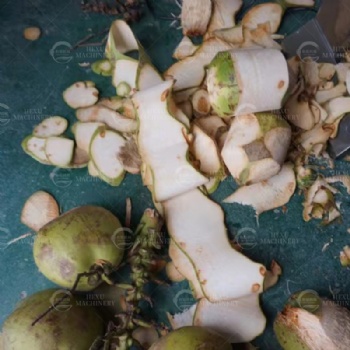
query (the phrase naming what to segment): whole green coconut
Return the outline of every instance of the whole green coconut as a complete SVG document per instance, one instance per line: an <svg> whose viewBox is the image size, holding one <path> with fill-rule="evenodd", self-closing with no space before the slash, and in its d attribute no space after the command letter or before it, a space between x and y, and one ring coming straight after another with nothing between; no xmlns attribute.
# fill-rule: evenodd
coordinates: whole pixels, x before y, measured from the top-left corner
<svg viewBox="0 0 350 350"><path fill-rule="evenodd" d="M1 350L87 350L98 336L102 336L104 331L103 322L99 316L95 313L94 308L83 306L79 306L78 300L68 293L65 302L55 308L40 320L32 327L32 323L59 299L63 297L66 292L54 289L50 289L35 294L22 301L15 311L7 318L4 324L2 332L2 344L0 343Z"/></svg>
<svg viewBox="0 0 350 350"><path fill-rule="evenodd" d="M99 260L103 260L114 266L118 266L123 258L124 248L124 232L118 219L110 212L104 208L92 206L83 206L72 210L66 213L44 226L38 233L34 243L34 259L39 269L48 279L62 287L71 289L75 282L79 273L88 272L93 265ZM78 291L89 291L94 289L101 283L101 279L82 277L76 289Z"/></svg>
<svg viewBox="0 0 350 350"><path fill-rule="evenodd" d="M157 342L153 344L150 350L218 350L216 349L225 350L231 350L231 346L228 340L224 339L218 334L201 327L189 326L191 327L184 327L174 331L165 336L161 338Z"/></svg>

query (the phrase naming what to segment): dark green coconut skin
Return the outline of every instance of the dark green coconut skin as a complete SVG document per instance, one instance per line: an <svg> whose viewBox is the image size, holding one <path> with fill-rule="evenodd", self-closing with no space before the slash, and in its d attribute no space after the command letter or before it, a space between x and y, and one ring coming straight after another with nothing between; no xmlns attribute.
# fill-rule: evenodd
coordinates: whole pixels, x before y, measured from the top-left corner
<svg viewBox="0 0 350 350"><path fill-rule="evenodd" d="M93 308L84 306L78 306L77 301L72 295L67 300L65 306L58 310L54 309L39 321L36 325L32 326L32 323L52 305L52 301L63 297L62 291L54 289L50 289L35 294L22 301L15 311L7 318L3 326L2 335L3 347L0 346L1 350L87 350L98 336L103 335L104 327L102 321Z"/></svg>
<svg viewBox="0 0 350 350"><path fill-rule="evenodd" d="M41 272L50 280L60 286L71 290L79 273L88 272L93 265L99 260L104 260L110 263L114 266L118 266L122 260L124 251L124 233L118 219L109 211L103 208L94 206L83 206L70 211L44 226L38 233L34 243L34 257L36 264ZM94 289L100 284L100 280L92 281L85 277L80 280L76 291L89 291Z"/></svg>
<svg viewBox="0 0 350 350"><path fill-rule="evenodd" d="M174 331L163 337L160 340L153 344L150 350L219 350L231 350L231 344L225 339L216 333L204 328L191 326L192 327L184 327Z"/></svg>

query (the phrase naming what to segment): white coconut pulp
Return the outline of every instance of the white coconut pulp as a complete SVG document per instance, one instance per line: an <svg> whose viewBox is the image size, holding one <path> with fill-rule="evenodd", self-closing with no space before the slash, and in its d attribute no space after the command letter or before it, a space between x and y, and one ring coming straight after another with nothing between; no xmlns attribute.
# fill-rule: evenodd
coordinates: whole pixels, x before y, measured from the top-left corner
<svg viewBox="0 0 350 350"><path fill-rule="evenodd" d="M280 51L272 49L251 49L247 50L234 50L224 53L218 54L208 68L207 77L207 84L211 105L218 115L222 117L242 115L246 114L280 109L289 84L288 66L283 55Z"/></svg>
<svg viewBox="0 0 350 350"><path fill-rule="evenodd" d="M138 143L142 159L151 169L153 176L154 195L157 202L161 202L205 184L208 180L202 175L189 163L188 156L188 144L185 136L187 132L183 124L179 123L169 112L168 107L168 97L170 96L173 83L172 81L167 81L153 88L137 93L133 96L133 101L137 112L139 123Z"/></svg>
<svg viewBox="0 0 350 350"><path fill-rule="evenodd" d="M263 281L266 269L262 265L255 263L233 249L229 242L224 222L224 216L221 207L209 199L200 190L196 189L162 203L163 204L168 230L173 241L191 261L205 297L212 302L216 302L235 299L252 294L257 294L262 291ZM180 273L184 273L181 266L177 266ZM183 210L184 206L188 209Z"/></svg>
<svg viewBox="0 0 350 350"><path fill-rule="evenodd" d="M182 5L181 18L181 22L184 36L201 36L205 34L211 17L212 11L212 0L183 0Z"/></svg>

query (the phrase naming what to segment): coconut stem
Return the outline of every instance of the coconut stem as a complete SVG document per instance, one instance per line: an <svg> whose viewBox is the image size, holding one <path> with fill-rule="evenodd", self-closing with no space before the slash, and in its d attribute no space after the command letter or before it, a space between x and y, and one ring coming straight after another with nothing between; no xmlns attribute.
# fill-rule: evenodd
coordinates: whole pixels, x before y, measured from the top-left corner
<svg viewBox="0 0 350 350"><path fill-rule="evenodd" d="M128 349L133 345L139 345L137 341L133 338L132 334L135 329L139 327L151 327L152 323L145 322L140 314L139 302L146 301L152 305L152 301L144 292L144 288L151 278L152 270L156 256L156 250L161 249L161 237L160 230L163 224L162 220L155 210L147 209L144 214L135 232L136 238L132 248L128 254L128 259L131 269L131 282L128 284L120 284L119 287L125 290L125 309L123 313L116 315L116 321L114 327L107 333L105 338L110 339L112 344L116 344L118 349Z"/></svg>

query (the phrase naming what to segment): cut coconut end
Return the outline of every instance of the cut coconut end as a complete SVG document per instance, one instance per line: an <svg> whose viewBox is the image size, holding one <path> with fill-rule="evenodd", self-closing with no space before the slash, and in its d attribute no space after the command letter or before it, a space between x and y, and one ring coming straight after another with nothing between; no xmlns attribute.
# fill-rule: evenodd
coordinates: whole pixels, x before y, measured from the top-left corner
<svg viewBox="0 0 350 350"><path fill-rule="evenodd" d="M184 36L200 36L205 34L211 17L212 11L212 0L183 0L182 4L181 21Z"/></svg>
<svg viewBox="0 0 350 350"><path fill-rule="evenodd" d="M215 177L224 172L222 167L222 163L219 155L217 146L214 140L211 138L202 130L197 125L193 125L192 132L194 139L192 143L192 151L194 156L200 163L200 171L206 175L210 177Z"/></svg>
<svg viewBox="0 0 350 350"><path fill-rule="evenodd" d="M79 148L84 151L88 153L89 151L90 143L93 136L98 128L104 125L103 123L97 122L78 122L74 124L73 129L74 134L77 146Z"/></svg>
<svg viewBox="0 0 350 350"><path fill-rule="evenodd" d="M221 207L205 196L201 191L196 189L174 198L163 203L167 225L171 238L188 258L195 270L196 275L206 298L212 302L217 302L235 299L253 294L257 294L262 291L263 280L266 269L262 265L255 263L233 249L229 242L224 222L224 216ZM177 266L178 270L183 273L182 267ZM188 208L188 203L192 204ZM187 210L182 210L186 206Z"/></svg>
<svg viewBox="0 0 350 350"><path fill-rule="evenodd" d="M98 122L106 124L110 128L116 131L124 133L132 133L136 131L138 127L137 120L126 117L117 112L105 107L98 105L90 107L78 109L76 112L76 118L82 122Z"/></svg>
<svg viewBox="0 0 350 350"><path fill-rule="evenodd" d="M206 39L214 32L222 29L231 28L235 26L235 16L241 8L243 4L243 0L214 0L213 3L213 12L208 29L208 32L205 39Z"/></svg>
<svg viewBox="0 0 350 350"><path fill-rule="evenodd" d="M138 114L139 124L138 143L142 159L152 170L154 181L154 192L156 201L161 202L168 199L202 185L208 181L205 177L195 170L188 160L188 145L185 136L187 133L183 124L179 123L169 112L168 106L173 82L167 81L155 87L135 94L133 100L135 106Z"/></svg>
<svg viewBox="0 0 350 350"><path fill-rule="evenodd" d="M130 59L119 59L115 64L113 75L112 82L115 87L120 90L119 93L124 93L129 87L129 93L136 88L136 82L139 64L138 61ZM119 95L120 96L126 96L125 94Z"/></svg>
<svg viewBox="0 0 350 350"><path fill-rule="evenodd" d="M279 4L269 3L257 5L251 8L243 17L242 22L243 27L250 29L254 29L258 28L258 25L268 22L270 26L271 33L275 33L277 32L281 22L283 14L283 8Z"/></svg>
<svg viewBox="0 0 350 350"><path fill-rule="evenodd" d="M65 118L58 116L54 116L45 119L38 125L34 128L33 135L37 137L46 138L52 136L59 136L63 134L66 130L68 126L68 122Z"/></svg>
<svg viewBox="0 0 350 350"><path fill-rule="evenodd" d="M199 89L193 94L192 99L192 104L195 116L200 117L204 117L209 115L211 110L210 100L209 99L209 95L207 91L203 89Z"/></svg>
<svg viewBox="0 0 350 350"><path fill-rule="evenodd" d="M53 165L60 167L60 166L64 167L70 165L72 161L74 153L74 141L66 138L60 137L50 137L46 139L45 147L45 151L48 161Z"/></svg>
<svg viewBox="0 0 350 350"><path fill-rule="evenodd" d="M262 333L266 326L266 319L260 307L259 299L259 295L250 295L252 296L245 297L235 300L218 303L211 303L205 299L200 300L196 309L193 324L196 326L205 327L215 331L227 339L231 343L241 343L248 342L254 339Z"/></svg>
<svg viewBox="0 0 350 350"><path fill-rule="evenodd" d="M46 138L39 138L31 135L27 137L22 141L22 147L23 151L32 157L32 158L41 163L46 165L50 164L45 152L45 148Z"/></svg>
<svg viewBox="0 0 350 350"><path fill-rule="evenodd" d="M136 143L134 139L130 138L121 149L119 155L118 153L118 157L126 171L132 174L139 174L141 170L142 160Z"/></svg>
<svg viewBox="0 0 350 350"><path fill-rule="evenodd" d="M133 51L139 51L139 46L137 41L129 25L125 21L121 20L117 20L112 23L109 31L108 38L105 51L107 58L114 60L120 59L124 54Z"/></svg>
<svg viewBox="0 0 350 350"><path fill-rule="evenodd" d="M99 93L95 86L94 82L88 81L82 82L77 82L72 85L66 89L63 93L63 99L71 108L75 109L79 108L86 107L93 105L98 101L98 97Z"/></svg>
<svg viewBox="0 0 350 350"><path fill-rule="evenodd" d="M224 200L225 203L238 203L244 205L252 206L255 209L257 216L264 212L270 210L280 207L288 203L295 191L296 185L296 180L292 164L285 164L279 173L268 180L238 189L235 193ZM259 192L259 196L255 195Z"/></svg>
<svg viewBox="0 0 350 350"><path fill-rule="evenodd" d="M53 196L46 192L42 191L38 191L29 197L25 203L21 215L21 222L30 228L37 232L44 226L50 222L60 216L58 203L56 201Z"/></svg>
<svg viewBox="0 0 350 350"><path fill-rule="evenodd" d="M173 54L173 58L178 59L176 60L181 60L185 58L193 55L198 48L198 46L194 45L189 37L185 36L183 38L176 48Z"/></svg>
<svg viewBox="0 0 350 350"><path fill-rule="evenodd" d="M166 266L166 273L169 279L173 282L181 282L185 280L185 278L176 268L173 262L168 262Z"/></svg>
<svg viewBox="0 0 350 350"><path fill-rule="evenodd" d="M99 60L93 63L91 66L92 71L96 74L104 76L111 76L113 72L113 66L110 60L106 59L101 59L103 60Z"/></svg>
<svg viewBox="0 0 350 350"><path fill-rule="evenodd" d="M123 146L125 146L125 139L115 132L107 130L103 127L98 129L92 139L90 146L90 156L101 178L112 186L119 186L123 179L125 174L125 171L121 162L118 157Z"/></svg>
<svg viewBox="0 0 350 350"><path fill-rule="evenodd" d="M193 56L185 58L185 59L178 62L171 66L164 74L165 77L170 77L175 80L174 90L178 91L200 86L205 76L205 68L219 52L229 50L233 48L232 44L227 43L215 38L211 38L203 43Z"/></svg>

